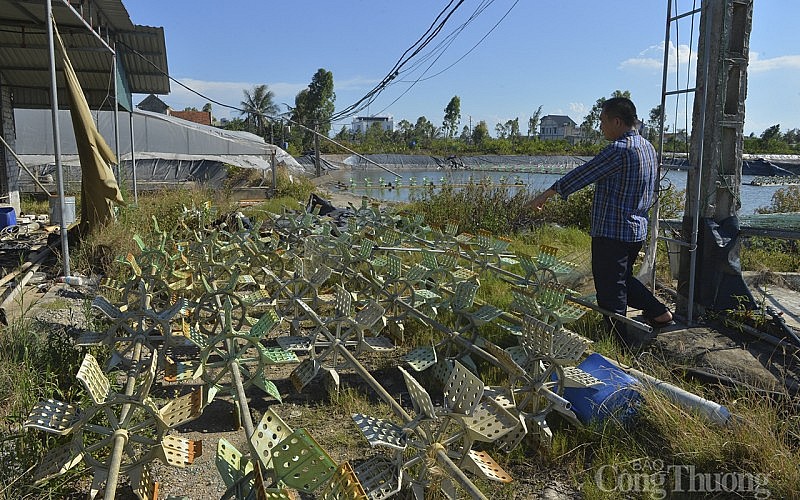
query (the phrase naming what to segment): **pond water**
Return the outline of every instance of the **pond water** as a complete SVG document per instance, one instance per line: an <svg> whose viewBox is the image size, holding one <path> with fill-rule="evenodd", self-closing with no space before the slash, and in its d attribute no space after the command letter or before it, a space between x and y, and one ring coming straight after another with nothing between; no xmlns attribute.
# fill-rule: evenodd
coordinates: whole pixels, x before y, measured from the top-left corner
<svg viewBox="0 0 800 500"><path fill-rule="evenodd" d="M404 202L423 194L424 190L421 186L433 183L433 189L438 189L444 182L456 186L488 179L494 184L504 184L512 194L516 189L526 189L533 192L542 191L550 187L563 173L512 173L492 171L468 170L427 170L419 169L398 171L403 175L397 188L398 183L394 176L378 168L372 169L355 169L343 173L340 180L353 192L386 201ZM753 214L757 208L770 205L773 194L782 186L753 186L749 184L754 176L743 176L741 191L742 204L739 214L744 215ZM671 184L681 191L686 187L687 175L685 171L671 170L662 176L661 187L666 188ZM392 182L393 188L379 187L381 183L386 184Z"/></svg>

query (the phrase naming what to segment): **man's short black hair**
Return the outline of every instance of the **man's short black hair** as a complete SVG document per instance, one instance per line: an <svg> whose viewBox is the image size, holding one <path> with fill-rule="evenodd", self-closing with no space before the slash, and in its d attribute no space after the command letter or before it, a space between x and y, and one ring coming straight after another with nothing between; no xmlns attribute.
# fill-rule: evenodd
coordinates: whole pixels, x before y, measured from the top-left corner
<svg viewBox="0 0 800 500"><path fill-rule="evenodd" d="M620 118L625 125L633 127L638 121L636 109L634 104L630 99L623 97L614 97L604 101L602 105L602 110L608 115L612 117Z"/></svg>

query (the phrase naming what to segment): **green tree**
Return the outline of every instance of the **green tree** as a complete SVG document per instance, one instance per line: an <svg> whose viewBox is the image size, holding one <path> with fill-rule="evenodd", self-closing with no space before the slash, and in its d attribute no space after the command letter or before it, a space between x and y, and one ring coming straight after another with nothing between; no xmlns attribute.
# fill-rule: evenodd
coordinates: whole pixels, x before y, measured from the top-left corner
<svg viewBox="0 0 800 500"><path fill-rule="evenodd" d="M535 137L537 132L541 116L542 106L541 104L528 120L528 129L527 136L528 138Z"/></svg>
<svg viewBox="0 0 800 500"><path fill-rule="evenodd" d="M762 133L760 137L765 143L771 140L781 140L780 124L776 124L768 128Z"/></svg>
<svg viewBox="0 0 800 500"><path fill-rule="evenodd" d="M240 115L245 116L245 121L248 125L249 131L253 132L264 138L267 131L267 125L271 115L275 115L279 110L273 101L274 97L274 93L268 89L267 85L262 84L253 87L252 91L243 89L244 99L240 104L241 108Z"/></svg>
<svg viewBox="0 0 800 500"><path fill-rule="evenodd" d="M497 139L505 139L507 136L509 131L507 125L508 121L506 124L500 123L498 122L495 126L495 131Z"/></svg>
<svg viewBox="0 0 800 500"><path fill-rule="evenodd" d="M298 93L295 99L295 106L292 110L292 120L311 130L316 130L322 135L327 136L331 127L330 119L334 111L335 94L332 72L320 68L313 76L309 86ZM301 138L303 149L309 149L313 146L314 138L314 133L304 129L301 134Z"/></svg>
<svg viewBox="0 0 800 500"><path fill-rule="evenodd" d="M459 140L465 143L469 143L471 138L470 133L469 127L465 124L462 129L462 131L459 137Z"/></svg>
<svg viewBox="0 0 800 500"><path fill-rule="evenodd" d="M209 102L208 102L203 106L202 111L205 112L209 112L209 114L212 110L212 104Z"/></svg>
<svg viewBox="0 0 800 500"><path fill-rule="evenodd" d="M659 133L663 116L662 106L660 104L650 110L647 123L646 137L651 143L655 144L659 139ZM665 124L665 133L668 128Z"/></svg>
<svg viewBox="0 0 800 500"><path fill-rule="evenodd" d="M479 146L483 144L487 140L490 138L488 127L485 121L482 120L475 126L472 132L472 143Z"/></svg>
<svg viewBox="0 0 800 500"><path fill-rule="evenodd" d="M519 125L519 119L518 117L512 120L508 120L505 125L506 130L508 135L508 138L514 141L518 140L521 136Z"/></svg>
<svg viewBox="0 0 800 500"><path fill-rule="evenodd" d="M443 128L445 135L448 139L452 139L456 132L461 119L460 106L460 98L456 94L449 102L444 110L445 114L444 117Z"/></svg>
<svg viewBox="0 0 800 500"><path fill-rule="evenodd" d="M432 140L439 136L440 130L424 116L420 116L414 126L414 138L417 142L417 144L425 147L429 147Z"/></svg>

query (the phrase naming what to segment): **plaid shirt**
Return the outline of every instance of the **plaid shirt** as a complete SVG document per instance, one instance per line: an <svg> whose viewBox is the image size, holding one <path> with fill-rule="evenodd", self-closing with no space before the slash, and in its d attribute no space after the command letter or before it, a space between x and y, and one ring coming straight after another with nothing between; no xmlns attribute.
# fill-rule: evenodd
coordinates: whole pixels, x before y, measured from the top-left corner
<svg viewBox="0 0 800 500"><path fill-rule="evenodd" d="M653 203L657 172L657 157L654 147L636 131L631 130L610 144L591 160L569 172L550 187L565 199L571 194L592 183L596 183L592 211L590 236L603 237L628 242L645 241L647 233L647 213Z"/></svg>

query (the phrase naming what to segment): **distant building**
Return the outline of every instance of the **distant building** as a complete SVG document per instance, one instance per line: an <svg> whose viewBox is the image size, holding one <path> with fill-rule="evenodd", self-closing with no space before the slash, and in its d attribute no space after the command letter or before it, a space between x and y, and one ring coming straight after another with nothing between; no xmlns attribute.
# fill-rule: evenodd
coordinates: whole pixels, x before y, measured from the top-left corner
<svg viewBox="0 0 800 500"><path fill-rule="evenodd" d="M152 112L166 115L171 108L159 98L155 94L150 94L136 106L139 109Z"/></svg>
<svg viewBox="0 0 800 500"><path fill-rule="evenodd" d="M379 123L384 131L394 132L393 116L372 116L370 117L356 117L351 124L351 133L358 133L365 134L375 123Z"/></svg>
<svg viewBox="0 0 800 500"><path fill-rule="evenodd" d="M540 129L539 138L542 140L565 140L572 144L579 142L582 136L578 125L569 116L563 115L546 115L540 119Z"/></svg>

